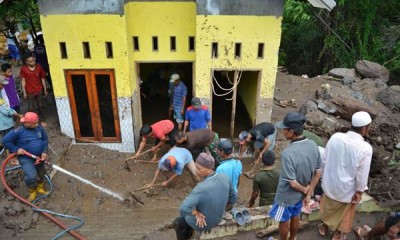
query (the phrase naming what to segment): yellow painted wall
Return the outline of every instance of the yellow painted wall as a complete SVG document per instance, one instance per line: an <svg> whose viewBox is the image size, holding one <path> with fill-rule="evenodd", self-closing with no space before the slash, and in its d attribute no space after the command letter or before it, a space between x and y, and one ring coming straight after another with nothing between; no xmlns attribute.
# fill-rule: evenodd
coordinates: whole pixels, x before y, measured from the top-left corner
<svg viewBox="0 0 400 240"><path fill-rule="evenodd" d="M125 12L127 27L127 35L130 40L128 48L135 61L195 61L195 52L188 52L188 36L195 36L195 29L196 6L194 2L130 2L125 5ZM133 51L132 36L138 36L139 40L140 50L136 52ZM177 50L174 52L170 51L170 36L176 36L176 42ZM157 35L158 39L159 51L152 51L152 37Z"/></svg>
<svg viewBox="0 0 400 240"><path fill-rule="evenodd" d="M238 94L241 98L249 114L252 123L255 124L256 120L256 104L257 88L259 72L257 71L247 71L242 73L238 87Z"/></svg>
<svg viewBox="0 0 400 240"><path fill-rule="evenodd" d="M44 36L46 44L46 49L50 65L55 97L60 97L67 96L66 81L65 83L64 69L115 69L115 77L118 96L131 96L132 93L127 50L127 40L124 16L107 14L72 14L68 15L54 15L40 16ZM83 55L82 41L90 42L91 59L85 59ZM112 41L114 58L110 59L106 58L105 41ZM68 59L61 59L59 42L66 42Z"/></svg>
<svg viewBox="0 0 400 240"><path fill-rule="evenodd" d="M278 50L280 43L282 17L266 16L211 16L197 15L196 20L196 67L195 71L196 79L195 87L197 96L206 98L211 97L210 85L211 77L211 68L218 69L231 69L235 68L244 69L262 70L260 94L262 98L270 98L273 96L278 58ZM242 43L242 56L240 60L234 58L234 45L237 41ZM211 59L211 46L212 42L218 42L219 46L219 54L218 59ZM264 59L258 59L257 55L258 43L264 43Z"/></svg>

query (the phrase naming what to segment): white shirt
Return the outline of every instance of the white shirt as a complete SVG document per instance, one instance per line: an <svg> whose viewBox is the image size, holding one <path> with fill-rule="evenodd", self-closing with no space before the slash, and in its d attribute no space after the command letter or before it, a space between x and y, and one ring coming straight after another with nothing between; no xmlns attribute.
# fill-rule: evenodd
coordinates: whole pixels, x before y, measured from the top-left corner
<svg viewBox="0 0 400 240"><path fill-rule="evenodd" d="M324 168L323 169L322 187L326 195L330 198L337 201L345 203L350 203L353 196L356 192L362 192L366 189L369 173L373 150L370 144L364 141L363 137L359 134L349 130L347 133L335 133L328 142L322 159Z"/></svg>

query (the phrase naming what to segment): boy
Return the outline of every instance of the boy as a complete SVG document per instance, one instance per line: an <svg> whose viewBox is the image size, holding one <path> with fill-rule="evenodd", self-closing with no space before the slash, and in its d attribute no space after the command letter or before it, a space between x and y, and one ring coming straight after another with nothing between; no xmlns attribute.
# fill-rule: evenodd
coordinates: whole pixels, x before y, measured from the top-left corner
<svg viewBox="0 0 400 240"><path fill-rule="evenodd" d="M7 63L5 63L1 65L1 68L4 79L8 82L8 84L4 84L4 89L7 95L9 102L11 108L17 112L20 113L20 102L16 88L15 83L14 76L13 78L12 72L11 65Z"/></svg>

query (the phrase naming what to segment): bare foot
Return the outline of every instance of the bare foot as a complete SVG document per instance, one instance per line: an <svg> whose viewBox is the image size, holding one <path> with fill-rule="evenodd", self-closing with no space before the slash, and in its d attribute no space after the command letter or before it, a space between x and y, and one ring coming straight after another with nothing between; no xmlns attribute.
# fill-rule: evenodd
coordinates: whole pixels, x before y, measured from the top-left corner
<svg viewBox="0 0 400 240"><path fill-rule="evenodd" d="M324 236L322 237L326 236L328 229L327 230L327 225L323 224L325 223L321 223L318 225L318 229L320 236Z"/></svg>

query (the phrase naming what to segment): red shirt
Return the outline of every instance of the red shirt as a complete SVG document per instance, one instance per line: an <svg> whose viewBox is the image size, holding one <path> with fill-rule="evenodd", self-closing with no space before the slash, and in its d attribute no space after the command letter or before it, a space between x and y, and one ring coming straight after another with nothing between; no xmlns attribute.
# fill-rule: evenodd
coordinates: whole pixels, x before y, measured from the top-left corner
<svg viewBox="0 0 400 240"><path fill-rule="evenodd" d="M170 120L162 120L158 122L157 122L152 125L151 126L153 133L154 137L155 137L161 140L166 138L164 137L174 129L174 123Z"/></svg>
<svg viewBox="0 0 400 240"><path fill-rule="evenodd" d="M28 69L30 68L26 65L22 66L20 70L20 77L25 79L25 90L27 94L36 94L40 93L43 88L42 84L41 79L46 77L46 73L41 66L37 64L34 70Z"/></svg>

